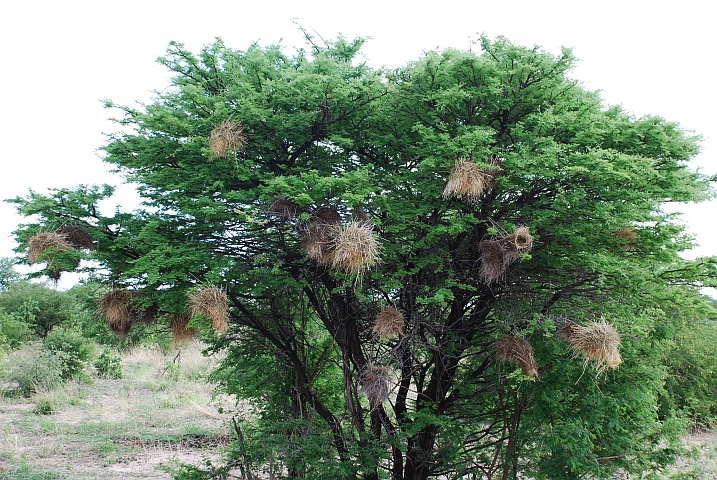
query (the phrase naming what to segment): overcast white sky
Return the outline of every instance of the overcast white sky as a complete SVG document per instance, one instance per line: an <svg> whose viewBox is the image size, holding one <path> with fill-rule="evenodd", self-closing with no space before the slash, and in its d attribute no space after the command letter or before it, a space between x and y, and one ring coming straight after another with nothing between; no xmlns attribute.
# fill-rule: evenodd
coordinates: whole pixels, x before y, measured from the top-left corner
<svg viewBox="0 0 717 480"><path fill-rule="evenodd" d="M621 104L636 115L658 114L704 136L703 151L693 164L707 174L717 174L716 112L717 102L714 90L714 50L717 45L713 6L707 1L522 1L451 1L431 2L372 0L353 2L311 1L245 1L127 0L120 2L39 1L29 2L1 2L0 27L2 114L0 121L1 162L0 199L26 194L29 188L42 192L49 188L98 183L120 184L122 180L109 174L95 151L106 141L102 133L116 130L99 100L106 98L125 104L150 99L151 92L168 86L168 74L155 60L173 39L196 51L216 37L222 37L228 46L245 50L252 42L300 45L303 41L291 18L329 39L341 33L350 38L357 35L372 37L363 52L370 65L396 67L418 58L423 50L447 47L467 49L480 33L505 36L516 43L530 46L537 44L554 53L562 46L572 47L581 61L572 75L592 90L601 90L606 104ZM690 255L717 255L716 201L679 207L684 219L702 245ZM13 256L10 233L21 220L10 205L3 202L0 206L0 257ZM111 212L120 199L106 206Z"/></svg>

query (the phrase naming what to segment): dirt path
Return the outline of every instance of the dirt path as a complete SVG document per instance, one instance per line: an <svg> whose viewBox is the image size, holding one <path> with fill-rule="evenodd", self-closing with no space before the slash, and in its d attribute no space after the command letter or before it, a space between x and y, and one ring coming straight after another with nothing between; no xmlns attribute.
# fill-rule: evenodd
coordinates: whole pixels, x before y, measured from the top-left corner
<svg viewBox="0 0 717 480"><path fill-rule="evenodd" d="M123 360L125 378L116 380L98 379L91 383L70 383L57 390L28 398L0 397L0 479L72 479L81 480L130 479L170 479L172 475L163 469L184 463L199 464L206 458L217 459L229 439L227 425L236 406L225 397L212 398L211 389L200 377L209 370L212 361L199 356L199 348L182 353L183 362L168 375L166 367L172 356L165 357L155 352L139 351ZM47 415L33 413L44 402L55 406L55 413ZM219 406L229 413L218 414Z"/></svg>

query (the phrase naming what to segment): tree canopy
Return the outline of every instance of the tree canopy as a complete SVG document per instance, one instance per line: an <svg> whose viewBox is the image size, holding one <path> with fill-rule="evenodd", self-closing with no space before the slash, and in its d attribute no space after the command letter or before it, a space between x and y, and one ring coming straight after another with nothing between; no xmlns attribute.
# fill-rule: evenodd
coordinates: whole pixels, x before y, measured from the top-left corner
<svg viewBox="0 0 717 480"><path fill-rule="evenodd" d="M655 410L665 384L659 349L676 311L689 318L697 287L716 284L715 258L685 261L677 254L692 245L690 237L661 206L666 202L698 201L710 197L709 179L688 169L688 162L698 151L698 138L656 115L636 119L618 107L608 107L568 75L576 59L568 48L556 55L515 45L503 38L480 40L480 52L432 51L394 71L370 68L357 58L364 39L314 43L310 37L306 48L290 55L277 46L231 49L219 39L196 54L173 42L159 62L173 73L172 84L144 106L106 105L119 110L120 131L109 138L104 159L137 185L145 205L137 211L102 215L95 205L114 191L108 186L81 186L12 200L30 221L16 232L24 250L38 233L79 227L91 237L91 244L52 247L43 258L50 273L74 269L80 256L97 261L96 275L117 291L130 291L131 313L120 330L151 316L172 322L191 310L186 297L201 288L220 287L226 294L229 329L212 335L213 349L228 353L214 378L230 393L253 402L255 414L240 426L253 434L237 439L232 462L203 470L208 478L233 468L256 469L271 464L291 478L425 479L430 477L515 478L522 472L541 478L607 477L618 468L638 472L664 464L676 453L677 412ZM619 356L608 359L576 348L575 335L598 325L620 334ZM200 310L194 322L211 315Z"/></svg>

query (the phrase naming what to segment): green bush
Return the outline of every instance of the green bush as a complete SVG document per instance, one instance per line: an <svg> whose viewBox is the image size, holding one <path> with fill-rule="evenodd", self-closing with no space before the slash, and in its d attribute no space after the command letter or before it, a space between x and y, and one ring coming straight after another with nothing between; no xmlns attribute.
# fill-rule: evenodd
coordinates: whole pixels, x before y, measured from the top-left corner
<svg viewBox="0 0 717 480"><path fill-rule="evenodd" d="M121 358L108 350L104 350L94 363L94 366L99 376L106 378L119 379L123 377L122 370Z"/></svg>
<svg viewBox="0 0 717 480"><path fill-rule="evenodd" d="M63 379L73 378L79 375L85 368L94 352L94 346L76 330L57 327L51 331L44 341L45 349L58 359L60 363L61 375Z"/></svg>
<svg viewBox="0 0 717 480"><path fill-rule="evenodd" d="M48 390L62 383L62 364L58 357L41 348L41 344L30 344L10 354L7 359L6 369L4 377L6 381L18 384L17 389L23 396L43 390Z"/></svg>
<svg viewBox="0 0 717 480"><path fill-rule="evenodd" d="M717 425L717 349L717 327L709 322L685 328L677 334L674 340L674 346L666 357L668 372L665 384L666 393L660 400L660 412L663 416L670 411L679 410L689 417L693 429L710 429Z"/></svg>
<svg viewBox="0 0 717 480"><path fill-rule="evenodd" d="M17 318L13 315L0 310L0 345L6 345L13 349L19 348L24 343L30 340L33 334L27 323Z"/></svg>

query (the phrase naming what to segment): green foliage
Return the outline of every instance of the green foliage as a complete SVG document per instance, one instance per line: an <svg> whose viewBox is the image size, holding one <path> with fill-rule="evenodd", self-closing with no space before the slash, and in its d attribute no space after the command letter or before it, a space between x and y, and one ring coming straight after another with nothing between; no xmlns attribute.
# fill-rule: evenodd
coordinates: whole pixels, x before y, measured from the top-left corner
<svg viewBox="0 0 717 480"><path fill-rule="evenodd" d="M70 218L96 239L96 278L112 288L129 288L144 308L156 308L159 319L187 312L186 294L204 284L223 285L229 294L231 326L228 333L206 337L226 358L213 377L225 391L251 403L256 411L241 427L249 433L230 454L251 470L273 464L290 478L404 478L477 476L511 478L528 475L540 478L607 477L620 468L637 475L669 463L678 451L679 407L657 412L658 398L671 398L663 383L671 371L662 364L676 330L675 311L689 316L703 308L691 300L697 287L717 285L717 258L684 261L679 255L692 241L661 205L669 201L698 201L712 196L708 178L686 168L698 149L698 138L684 133L677 124L655 116L635 118L617 107L609 107L567 75L576 60L567 48L556 55L511 44L507 39L481 39L480 52L427 52L418 60L389 73L356 61L363 39L316 43L307 35L308 47L290 56L277 46L233 50L218 40L195 55L174 42L160 62L174 74L171 86L141 108L118 106L122 131L109 139L104 160L138 185L145 209L103 217L94 206L113 193L110 186L83 186L13 199L20 213L33 221L15 232L21 246L37 231L57 229ZM356 276L308 258L305 249L328 207L344 222L366 215L383 245L381 264ZM614 323L622 335L622 367L599 376L554 335L565 319L582 324L602 318ZM488 285L484 280L481 241L496 238L525 224L534 237L533 250L508 265L502 279ZM494 161L503 170L491 186L470 200L442 197L451 168L459 157L484 168ZM496 360L495 342L505 334L524 336L533 344L541 378L537 381ZM221 159L211 155L209 141L213 127L228 119L242 124L249 140L244 148ZM371 335L378 310L393 304L405 314L401 335L380 342ZM388 385L367 385L373 367L385 368ZM222 476L228 469L185 469L186 475ZM278 199L290 204L293 214L271 210ZM618 235L627 228L629 240Z"/></svg>
<svg viewBox="0 0 717 480"><path fill-rule="evenodd" d="M60 374L63 379L75 378L83 372L94 353L94 345L86 340L77 330L60 327L54 329L44 340L44 347L47 351L58 359L60 363Z"/></svg>
<svg viewBox="0 0 717 480"><path fill-rule="evenodd" d="M16 261L15 259L7 258L0 258L0 291L7 289L11 283L19 280L19 275L14 268Z"/></svg>
<svg viewBox="0 0 717 480"><path fill-rule="evenodd" d="M13 315L0 310L0 345L6 345L13 349L15 349L32 338L33 334L27 322L22 318L26 316L20 311Z"/></svg>
<svg viewBox="0 0 717 480"><path fill-rule="evenodd" d="M672 348L666 351L665 360L669 373L666 379L666 394L660 398L661 414L666 415L670 410L683 411L690 420L691 427L697 430L714 428L717 423L717 352L715 348L717 344L717 326L712 321L680 328L674 338Z"/></svg>
<svg viewBox="0 0 717 480"><path fill-rule="evenodd" d="M27 344L22 348L11 353L7 358L5 380L12 383L17 383L17 390L20 394L27 395L43 390L48 390L62 383L62 364L60 358L41 348L41 344Z"/></svg>
<svg viewBox="0 0 717 480"><path fill-rule="evenodd" d="M113 379L118 379L122 378L122 362L120 357L108 349L104 349L102 353L98 357L93 364L99 376L101 377Z"/></svg>
<svg viewBox="0 0 717 480"><path fill-rule="evenodd" d="M76 304L73 298L64 292L60 292L39 284L23 281L12 283L6 291L0 292L0 309L13 315L16 319L25 323L34 330L39 337L44 338L56 325L65 324L70 324L76 309Z"/></svg>

